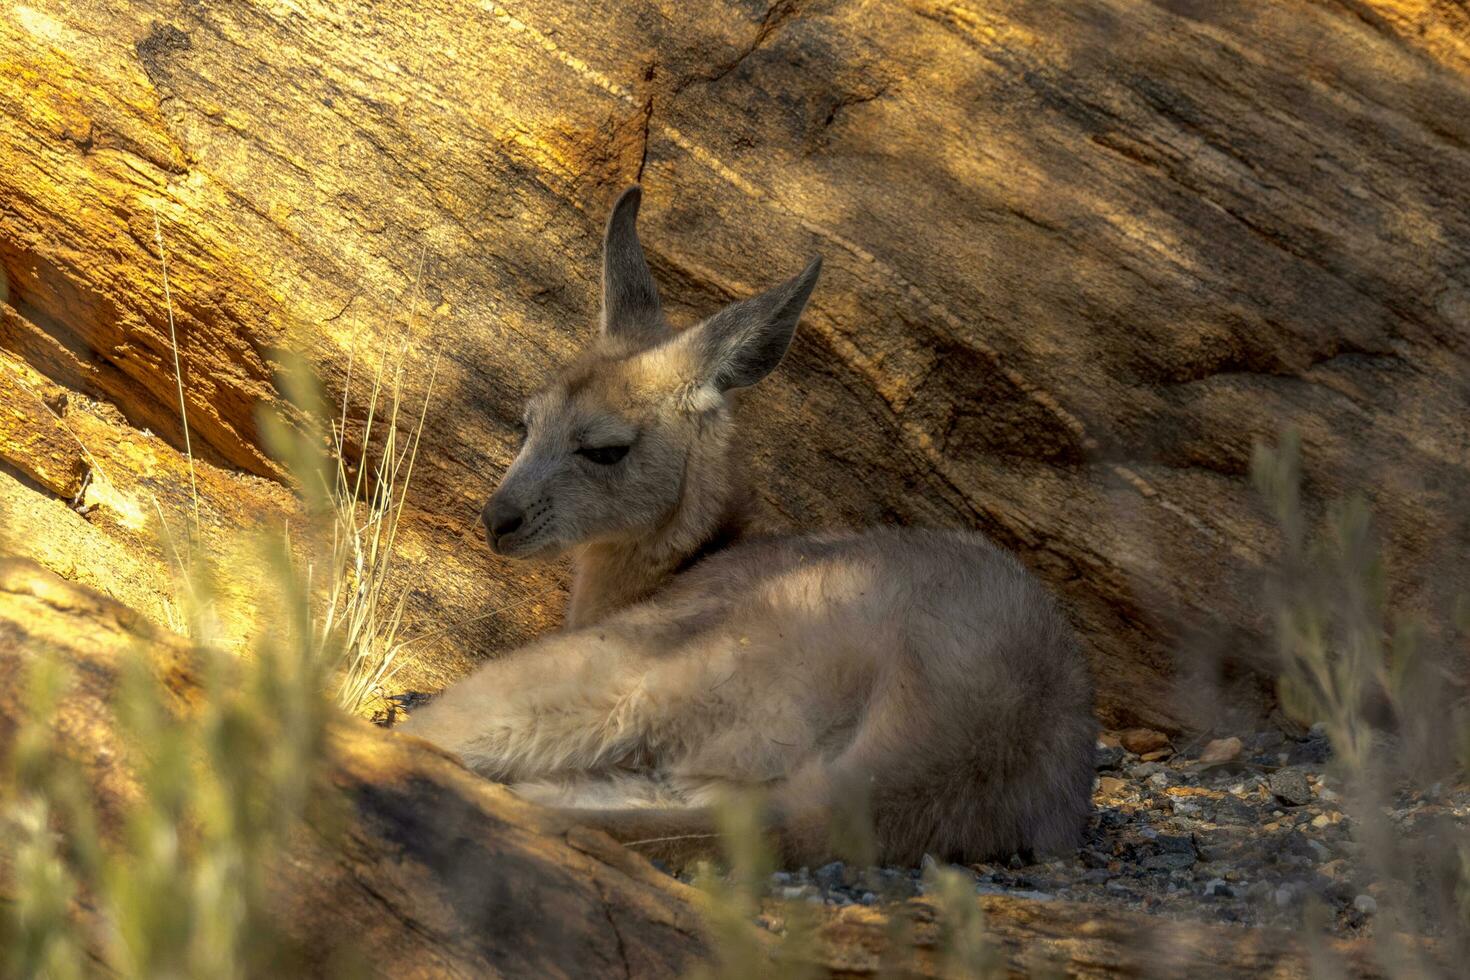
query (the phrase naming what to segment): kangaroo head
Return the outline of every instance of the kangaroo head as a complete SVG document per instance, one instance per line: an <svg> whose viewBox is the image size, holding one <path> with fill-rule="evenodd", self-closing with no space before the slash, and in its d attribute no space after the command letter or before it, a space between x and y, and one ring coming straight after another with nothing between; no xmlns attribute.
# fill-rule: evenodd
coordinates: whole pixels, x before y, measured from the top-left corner
<svg viewBox="0 0 1470 980"><path fill-rule="evenodd" d="M800 275L757 296L728 306L692 328L676 332L668 326L635 229L641 191L635 186L622 193L609 216L604 239L601 327L590 348L526 403L523 446L481 514L492 550L507 557L550 557L582 544L640 541L668 526L681 509L724 505L711 500L728 477L732 391L754 384L772 371L783 357L820 270L820 259L813 260Z"/></svg>

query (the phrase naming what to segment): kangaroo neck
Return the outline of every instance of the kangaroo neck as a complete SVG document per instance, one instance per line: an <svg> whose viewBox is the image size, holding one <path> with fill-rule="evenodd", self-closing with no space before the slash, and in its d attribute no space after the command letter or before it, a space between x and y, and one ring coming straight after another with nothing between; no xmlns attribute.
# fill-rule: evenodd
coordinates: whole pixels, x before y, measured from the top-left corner
<svg viewBox="0 0 1470 980"><path fill-rule="evenodd" d="M661 526L642 538L584 545L576 552L570 603L566 619L567 629L591 625L622 609L651 597L676 575L706 557L732 545L744 535L747 523L744 491L722 473L717 480L706 479L701 486L693 485L686 475L679 503Z"/></svg>

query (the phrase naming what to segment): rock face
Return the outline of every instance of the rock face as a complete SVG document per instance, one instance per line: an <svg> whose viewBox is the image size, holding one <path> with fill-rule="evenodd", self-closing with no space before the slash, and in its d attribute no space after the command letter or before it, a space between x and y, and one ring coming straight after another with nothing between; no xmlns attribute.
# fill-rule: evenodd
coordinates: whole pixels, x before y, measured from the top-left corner
<svg viewBox="0 0 1470 980"><path fill-rule="evenodd" d="M825 255L827 268L788 363L749 403L751 458L773 522L801 529L891 521L980 527L1011 548L1063 595L1092 649L1104 722L1174 729L1200 719L1201 705L1175 697L1175 676L1215 674L1214 654L1229 654L1237 705L1265 704L1258 574L1273 548L1246 478L1251 444L1291 422L1303 431L1315 495L1367 488L1402 549L1392 564L1406 593L1470 567L1451 499L1470 474L1466 340L1470 309L1470 52L1459 8L1384 0L1240 5L1132 0L1001 2L619 4L592 17L567 0L495 0L297 8L252 0L224 5L156 0L33 0L0 19L0 349L71 399L51 415L35 400L0 414L13 546L147 610L156 605L157 553L128 507L181 517L177 464L79 518L68 506L86 453L32 456L34 445L67 446L56 418L96 415L85 450L105 467L110 445L152 431L150 458L174 460L182 444L160 244L164 247L193 445L206 481L201 522L211 528L278 507L277 470L262 451L252 411L273 400L273 347L303 345L335 394L406 335L421 354L407 382L412 405L426 394L428 351L441 355L405 550L415 584L411 625L430 633L404 683L430 690L557 619L558 574L505 567L478 546L475 513L512 454L519 401L594 328L600 219L620 186L644 182L644 238L671 309L688 321Z"/></svg>

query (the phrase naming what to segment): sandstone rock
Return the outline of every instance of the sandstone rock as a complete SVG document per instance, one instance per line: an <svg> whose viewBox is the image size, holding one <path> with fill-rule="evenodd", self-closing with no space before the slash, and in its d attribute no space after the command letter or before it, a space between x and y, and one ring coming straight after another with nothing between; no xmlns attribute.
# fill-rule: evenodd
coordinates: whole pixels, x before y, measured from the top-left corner
<svg viewBox="0 0 1470 980"><path fill-rule="evenodd" d="M1234 736L1222 739L1214 739L1207 743L1201 753L1198 761L1203 765L1212 765L1221 764L1233 761L1239 757L1243 748L1242 740Z"/></svg>
<svg viewBox="0 0 1470 980"><path fill-rule="evenodd" d="M89 468L82 448L58 414L64 404L66 392L30 370L29 366L0 350L0 446L6 447L0 457L47 492L66 501L74 501L79 495Z"/></svg>
<svg viewBox="0 0 1470 980"><path fill-rule="evenodd" d="M1135 728L1120 733L1120 742L1125 749L1140 756L1166 748L1169 744L1168 736L1161 732L1145 728Z"/></svg>
<svg viewBox="0 0 1470 980"><path fill-rule="evenodd" d="M600 220L620 185L642 180L649 255L675 317L686 322L825 253L827 269L786 366L751 402L753 467L773 524L808 528L895 521L982 528L1061 592L1092 651L1104 720L1174 729L1204 714L1212 677L1235 676L1232 708L1249 714L1270 702L1257 575L1274 551L1247 477L1251 444L1294 422L1304 433L1316 493L1367 490L1417 581L1446 578L1421 564L1432 542L1457 555L1454 497L1470 468L1457 446L1470 404L1463 330L1470 307L1470 217L1443 194L1470 183L1470 76L1451 7L1370 0L1350 4L910 3L875 13L865 4L624 4L591 19L565 0L295 7L255 0L226 4L33 0L0 20L0 344L60 386L117 407L124 425L182 447L155 216L166 244L187 401L200 466L277 480L255 428L254 409L279 398L271 379L275 344L296 337L340 396L353 351L361 369L404 332L444 351L407 533L416 537L410 627L460 626L423 643L402 683L429 691L557 621L559 577L503 565L475 543L474 513L512 454L519 401L594 328ZM139 533L106 516L82 529L60 508L23 507L27 535L51 567L100 584L141 548ZM72 479L66 465L37 485L64 496ZM428 386L422 366L408 380L415 405ZM1176 650L1189 683L1176 699ZM38 417L24 429L57 446Z"/></svg>
<svg viewBox="0 0 1470 980"><path fill-rule="evenodd" d="M1305 980L1313 974L1296 936L1286 929L1245 930L1227 925L1167 921L1137 912L1110 910L1102 913L1096 905L1053 900L1044 902L989 895L980 897L987 932L1005 955L1010 975L1026 976L1061 967L1069 977L1088 978L1152 976L1206 976L1222 978L1249 978L1265 975L1284 980ZM835 912L819 927L820 959L833 976L878 976L894 962L887 916L858 904ZM965 976L945 969L938 940L941 922L927 898L914 902L917 948L913 957L899 960L904 966L903 975L926 978ZM1326 943L1355 977L1379 976L1362 942L1335 940ZM1108 882L1109 890L1126 896L1127 886L1117 880Z"/></svg>

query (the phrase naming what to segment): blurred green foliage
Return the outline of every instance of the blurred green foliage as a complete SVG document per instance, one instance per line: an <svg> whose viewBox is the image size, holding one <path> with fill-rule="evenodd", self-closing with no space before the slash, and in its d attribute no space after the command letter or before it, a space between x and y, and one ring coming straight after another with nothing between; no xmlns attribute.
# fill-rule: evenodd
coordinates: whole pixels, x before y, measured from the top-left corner
<svg viewBox="0 0 1470 980"><path fill-rule="evenodd" d="M1431 816L1406 833L1390 819L1396 799L1435 797L1449 780L1463 781L1470 770L1470 718L1463 681L1467 638L1466 597L1453 591L1464 583L1451 577L1434 599L1446 613L1443 623L1394 607L1370 507L1361 495L1330 502L1319 522L1310 521L1301 493L1302 471L1300 438L1289 431L1276 447L1256 446L1253 462L1254 481L1281 528L1282 553L1268 589L1273 601L1280 666L1278 689L1283 709L1301 725L1322 725L1333 748L1332 771L1342 787L1361 874L1378 889L1375 955L1386 976L1409 978L1445 976L1445 965L1470 960L1470 826L1440 813ZM1347 976L1346 969L1317 944L1313 963L1321 976ZM1433 937L1440 955L1429 957L1418 938Z"/></svg>
<svg viewBox="0 0 1470 980"><path fill-rule="evenodd" d="M115 802L124 808L120 819L105 827L84 772L54 729L70 680L67 667L37 648L28 666L28 709L0 773L0 861L10 868L13 899L0 905L0 971L7 977L69 978L103 973L128 978L220 978L289 974L296 952L269 911L269 886L288 840L310 813L315 824L331 826L319 784L332 705L325 691L339 655L316 627L308 581L284 538L264 537L253 545L264 594L255 598L263 622L271 623L245 657L222 653L210 644L215 573L207 556L192 554L181 565L190 576L185 596L190 666L201 683L196 696L181 699L167 688L145 649L135 649L121 664L110 707L138 792ZM274 451L294 467L314 514L329 506L311 487L325 485L312 475L321 457L312 425L288 425L274 417L263 425ZM312 397L302 389L298 404Z"/></svg>

